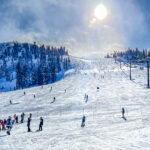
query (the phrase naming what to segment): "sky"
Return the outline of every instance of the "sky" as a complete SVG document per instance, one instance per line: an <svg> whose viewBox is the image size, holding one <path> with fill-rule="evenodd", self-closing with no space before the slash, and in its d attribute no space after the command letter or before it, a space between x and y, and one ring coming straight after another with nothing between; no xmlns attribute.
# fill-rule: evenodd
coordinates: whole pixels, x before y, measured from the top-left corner
<svg viewBox="0 0 150 150"><path fill-rule="evenodd" d="M107 53L115 50L124 50L129 47L134 48L138 48L141 50L145 48L150 49L150 11L150 0L0 0L0 42L7 42L12 41L27 42L32 43L35 41L39 44L51 45L58 46L64 46L68 49L70 54L78 56L94 55ZM107 17L103 20L95 20L94 11L97 5L102 4L107 8L108 13Z"/></svg>

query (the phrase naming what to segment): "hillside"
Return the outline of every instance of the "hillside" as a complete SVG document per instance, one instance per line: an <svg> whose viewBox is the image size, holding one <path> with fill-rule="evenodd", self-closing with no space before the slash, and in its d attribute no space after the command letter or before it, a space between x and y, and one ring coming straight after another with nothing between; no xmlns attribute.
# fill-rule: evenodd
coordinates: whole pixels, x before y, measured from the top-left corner
<svg viewBox="0 0 150 150"><path fill-rule="evenodd" d="M115 63L113 59L102 58L97 60L88 60L75 58L71 57L71 62L74 66L74 68L67 71L63 79L55 83L47 85L36 87L4 93L0 93L0 118L3 119L15 114L19 115L19 121L20 119L20 114L24 111L26 122L30 112L32 114L31 129L31 133L27 133L27 123L19 124L15 124L11 131L11 135L9 137L4 131L0 132L0 149L13 149L18 150L20 149L45 150L49 149L54 150L89 150L135 150L140 149L148 150L150 146L149 136L150 132L150 126L149 128L150 121L149 117L150 113L150 103L149 99L150 95L149 89L144 88L146 83L145 72L145 68L142 72L139 68L133 68L133 80L130 82L128 74L129 68L123 65L121 70L119 64ZM36 132L39 124L39 119L42 115L44 121L43 132ZM125 107L125 115L127 119L126 121L121 118L121 108ZM86 116L85 127L81 129L81 123L83 114ZM87 104L84 99L85 92L89 96ZM56 97L56 101L52 104L53 97ZM14 104L8 104L11 99ZM98 86L100 89L96 90ZM25 90L26 95L23 94ZM52 86L52 92L50 90ZM34 95L36 96L34 100Z"/></svg>
<svg viewBox="0 0 150 150"><path fill-rule="evenodd" d="M36 41L32 44L28 43L8 42L6 43L0 43L0 92L26 88L41 85L45 85L49 83L53 83L59 80L64 76L64 72L70 68L70 61L69 57L68 52L65 47L57 47L41 45L40 46L36 44Z"/></svg>

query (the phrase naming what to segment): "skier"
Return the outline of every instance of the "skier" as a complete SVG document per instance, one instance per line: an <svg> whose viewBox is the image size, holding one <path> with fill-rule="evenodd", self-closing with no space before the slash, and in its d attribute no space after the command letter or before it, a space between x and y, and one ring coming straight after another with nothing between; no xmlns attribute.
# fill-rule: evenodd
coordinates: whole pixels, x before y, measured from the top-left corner
<svg viewBox="0 0 150 150"><path fill-rule="evenodd" d="M51 86L50 93L52 91L52 87Z"/></svg>
<svg viewBox="0 0 150 150"><path fill-rule="evenodd" d="M2 127L2 131L3 130L7 129L5 127L5 122L3 121L1 123Z"/></svg>
<svg viewBox="0 0 150 150"><path fill-rule="evenodd" d="M6 126L8 130L11 120L11 118L10 115L6 121Z"/></svg>
<svg viewBox="0 0 150 150"><path fill-rule="evenodd" d="M86 95L86 102L85 100L86 104L88 100L88 95Z"/></svg>
<svg viewBox="0 0 150 150"><path fill-rule="evenodd" d="M10 104L12 104L12 101L10 99Z"/></svg>
<svg viewBox="0 0 150 150"><path fill-rule="evenodd" d="M4 122L6 126L6 119L4 119Z"/></svg>
<svg viewBox="0 0 150 150"><path fill-rule="evenodd" d="M14 114L14 118L16 121L16 114Z"/></svg>
<svg viewBox="0 0 150 150"><path fill-rule="evenodd" d="M26 93L27 92L24 92L24 96Z"/></svg>
<svg viewBox="0 0 150 150"><path fill-rule="evenodd" d="M54 96L53 102L56 102L54 101L56 100Z"/></svg>
<svg viewBox="0 0 150 150"><path fill-rule="evenodd" d="M54 98L56 97L54 97L52 102L50 103L54 103L56 99Z"/></svg>
<svg viewBox="0 0 150 150"><path fill-rule="evenodd" d="M26 114L22 113L21 116L21 123L23 123L24 119L24 115Z"/></svg>
<svg viewBox="0 0 150 150"><path fill-rule="evenodd" d="M6 122L7 127L8 129L7 134L10 135L10 132L12 128L12 121L10 115Z"/></svg>
<svg viewBox="0 0 150 150"><path fill-rule="evenodd" d="M35 96L34 94L34 98L35 100Z"/></svg>
<svg viewBox="0 0 150 150"><path fill-rule="evenodd" d="M41 116L40 120L39 129L39 131L42 131L43 122L43 118Z"/></svg>
<svg viewBox="0 0 150 150"><path fill-rule="evenodd" d="M125 110L126 109L122 108L122 118L126 118L124 117L125 111Z"/></svg>
<svg viewBox="0 0 150 150"><path fill-rule="evenodd" d="M16 120L15 118L16 123L18 123L18 116L16 116Z"/></svg>
<svg viewBox="0 0 150 150"><path fill-rule="evenodd" d="M31 132L30 126L31 120L31 118L29 117L27 122L28 132Z"/></svg>
<svg viewBox="0 0 150 150"><path fill-rule="evenodd" d="M86 126L85 125L85 119L86 119L85 115L83 115L82 120L81 128L82 127Z"/></svg>

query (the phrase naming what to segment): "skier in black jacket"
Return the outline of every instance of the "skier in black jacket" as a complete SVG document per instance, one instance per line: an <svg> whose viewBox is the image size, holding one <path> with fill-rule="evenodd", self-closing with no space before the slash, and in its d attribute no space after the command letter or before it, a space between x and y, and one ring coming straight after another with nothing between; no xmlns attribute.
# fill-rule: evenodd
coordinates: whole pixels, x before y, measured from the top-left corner
<svg viewBox="0 0 150 150"><path fill-rule="evenodd" d="M39 129L39 131L42 131L43 122L43 118L41 116L40 120Z"/></svg>
<svg viewBox="0 0 150 150"><path fill-rule="evenodd" d="M23 123L25 114L23 112L21 115L21 123Z"/></svg>
<svg viewBox="0 0 150 150"><path fill-rule="evenodd" d="M31 132L30 126L31 120L31 118L29 117L27 122L28 132Z"/></svg>

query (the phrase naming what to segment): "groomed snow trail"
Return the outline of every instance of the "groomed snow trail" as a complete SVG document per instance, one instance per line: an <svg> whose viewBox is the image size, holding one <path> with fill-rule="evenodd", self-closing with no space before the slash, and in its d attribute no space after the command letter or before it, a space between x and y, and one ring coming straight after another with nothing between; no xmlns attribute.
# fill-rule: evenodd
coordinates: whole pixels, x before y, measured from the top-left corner
<svg viewBox="0 0 150 150"><path fill-rule="evenodd" d="M52 84L41 87L36 87L12 92L2 93L0 95L0 119L6 118L15 114L19 115L19 121L22 111L26 114L25 118L26 122L30 112L32 114L31 129L31 133L27 133L27 123L14 125L10 136L6 136L6 132L0 132L0 150L10 149L21 150L19 149L30 150L98 150L150 150L150 95L149 90L137 82L133 82L128 79L128 69L126 68L123 70L119 68L120 66L111 59L89 60L71 58L76 67L66 72L64 79ZM43 132L36 132L39 124L39 119L42 115L44 121ZM83 114L84 113L86 117L86 126L81 129L81 122ZM125 115L127 119L126 121L121 118L121 108L124 107L126 111ZM86 104L84 98L85 93L88 94L88 101ZM57 97L55 103L51 103L53 97ZM138 77L142 77L144 73L136 71L140 73ZM10 99L12 100L13 104L9 104ZM53 90L50 92L51 85ZM25 90L26 95L22 94ZM32 97L35 93L36 98ZM99 92L97 89L99 87Z"/></svg>

